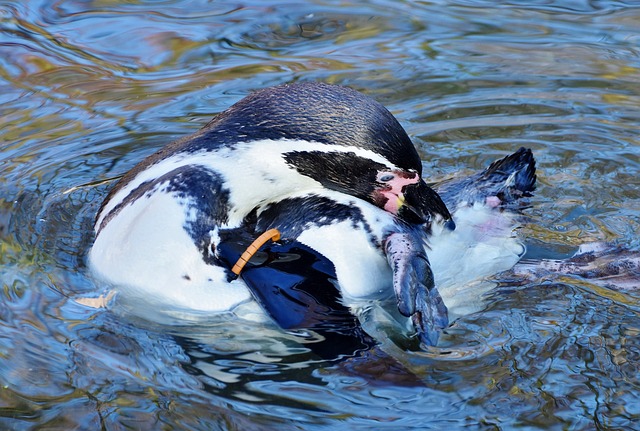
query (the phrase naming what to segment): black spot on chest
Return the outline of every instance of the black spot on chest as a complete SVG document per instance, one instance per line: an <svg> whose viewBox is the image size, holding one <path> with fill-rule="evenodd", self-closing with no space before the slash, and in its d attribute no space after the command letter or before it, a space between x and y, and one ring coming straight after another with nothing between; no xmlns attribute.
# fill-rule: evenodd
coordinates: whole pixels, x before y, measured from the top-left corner
<svg viewBox="0 0 640 431"><path fill-rule="evenodd" d="M324 226L348 220L354 229L363 229L369 236L372 243L376 243L371 227L358 206L343 204L324 196L316 195L308 195L303 197L291 198L267 205L260 213L257 222L257 231L264 231L270 228L277 228L281 233L283 238L294 239L301 235L303 231L311 227Z"/></svg>

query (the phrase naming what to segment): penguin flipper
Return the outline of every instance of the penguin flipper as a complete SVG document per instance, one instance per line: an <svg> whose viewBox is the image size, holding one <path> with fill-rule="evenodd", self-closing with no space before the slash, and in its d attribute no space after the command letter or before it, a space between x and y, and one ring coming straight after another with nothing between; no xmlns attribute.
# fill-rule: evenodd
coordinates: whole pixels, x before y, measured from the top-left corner
<svg viewBox="0 0 640 431"><path fill-rule="evenodd" d="M390 234L385 243L385 252L393 273L393 285L400 313L407 317L410 317L421 341L427 345L436 345L441 331L448 326L448 311L435 285L429 261L419 240L414 234L407 232L399 232Z"/></svg>
<svg viewBox="0 0 640 431"><path fill-rule="evenodd" d="M295 241L266 244L247 264L241 272L240 276L262 309L282 328L288 330L311 330L322 336L323 340L306 344L314 352L325 359L347 354L372 347L375 343L361 328L358 320L341 301L334 265L323 255L303 244ZM217 251L218 257L231 267L243 252L248 242L225 241L218 244Z"/></svg>

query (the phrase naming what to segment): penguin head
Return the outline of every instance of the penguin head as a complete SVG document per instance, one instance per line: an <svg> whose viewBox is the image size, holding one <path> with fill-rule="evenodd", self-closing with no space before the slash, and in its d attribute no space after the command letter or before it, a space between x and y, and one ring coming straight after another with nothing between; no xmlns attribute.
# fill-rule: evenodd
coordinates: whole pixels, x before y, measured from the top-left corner
<svg viewBox="0 0 640 431"><path fill-rule="evenodd" d="M227 133L229 144L260 140L317 142L317 148L288 149L281 154L287 166L302 175L314 179L324 187L360 198L388 211L411 223L426 223L435 217L450 221L451 215L439 195L422 180L422 162L413 144L395 117L378 102L350 88L322 83L300 83L271 87L251 94L216 117L204 128L202 138L207 139L208 130L218 142Z"/></svg>
<svg viewBox="0 0 640 431"><path fill-rule="evenodd" d="M397 216L406 222L421 224L430 222L434 217L450 221L451 215L439 195L424 182L415 169L402 169L383 162L371 154L365 153L358 154L350 151L330 151L322 150L289 151L283 155L287 163L303 175L317 181L325 188L347 194L369 202Z"/></svg>

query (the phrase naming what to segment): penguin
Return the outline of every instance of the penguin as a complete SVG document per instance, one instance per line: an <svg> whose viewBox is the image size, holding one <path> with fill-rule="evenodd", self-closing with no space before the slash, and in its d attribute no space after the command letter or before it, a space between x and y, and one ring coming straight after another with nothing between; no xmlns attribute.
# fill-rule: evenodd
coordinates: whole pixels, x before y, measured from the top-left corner
<svg viewBox="0 0 640 431"><path fill-rule="evenodd" d="M452 231L455 227L451 214L439 195L424 182L421 159L407 134L392 114L376 101L350 88L320 83L299 83L276 86L255 92L221 113L196 133L169 144L125 173L102 202L94 224L95 239L88 255L88 265L94 275L124 294L145 298L162 307L207 313L242 312L244 305L255 303L255 287L238 278L224 252L226 245L244 245L273 225L278 226L281 243L293 243L323 262L339 296L339 302L346 307L388 294L396 270L389 261L389 240L395 245L408 240L412 248L422 250L420 233L433 228ZM432 326L442 315L421 322L421 310L434 309L442 314L442 308L425 303L414 293L398 292L399 304L420 325ZM419 256L422 290L432 291L432 277L425 253L410 252L409 258Z"/></svg>
<svg viewBox="0 0 640 431"><path fill-rule="evenodd" d="M520 239L514 235L521 199L531 196L536 184L535 161L531 149L521 148L514 153L494 162L483 171L464 177L453 178L433 185L451 211L457 225L455 230L446 229L442 224L397 224L382 241L384 246L380 253L386 256L393 292L380 290L379 295L366 298L381 301L394 293L399 314L410 318L415 334L423 345L435 345L441 332L448 326L450 319L481 309L481 295L491 287L485 278L512 268L526 251ZM377 342L364 333L356 317L371 304L365 300L347 302L335 286L338 282L337 269L341 262L348 262L349 243L339 247L328 246L332 231L340 228L343 221L350 223L354 218L350 207L328 197L301 196L271 204L253 222L259 232L277 228L287 237L295 239L288 243L267 245L256 256L242 275L265 311L283 328L313 330L324 336L324 342L315 344L312 349L323 357L373 347ZM235 261L243 249L230 247L231 242L223 242L222 254L231 262ZM369 219L365 225L349 225L346 230L360 230L375 223ZM307 235L304 245L296 241L304 231Z"/></svg>

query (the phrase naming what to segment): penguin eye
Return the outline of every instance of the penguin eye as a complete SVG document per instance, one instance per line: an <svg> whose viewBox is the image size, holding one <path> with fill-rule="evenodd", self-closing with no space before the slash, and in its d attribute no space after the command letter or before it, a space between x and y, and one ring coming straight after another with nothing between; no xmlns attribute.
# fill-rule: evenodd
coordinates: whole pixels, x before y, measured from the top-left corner
<svg viewBox="0 0 640 431"><path fill-rule="evenodd" d="M378 181L382 182L386 182L391 181L395 177L393 174L389 173L381 175L378 179Z"/></svg>

